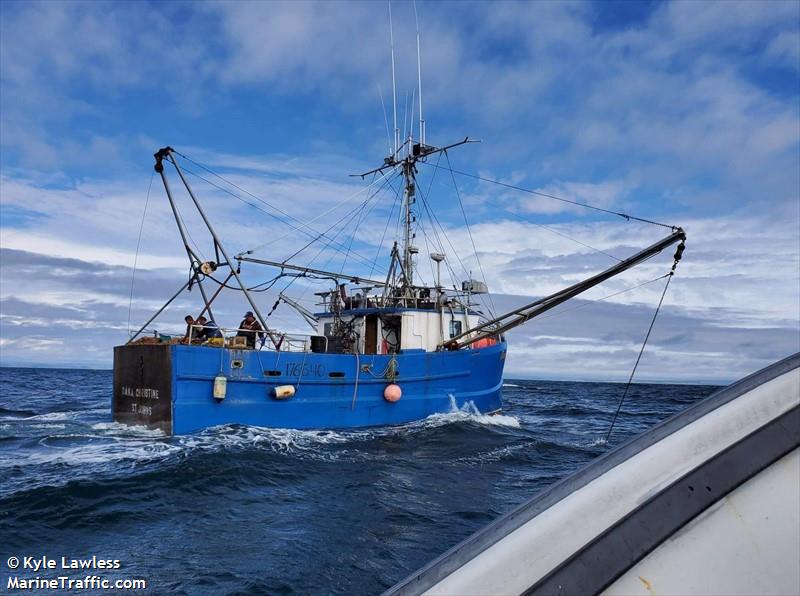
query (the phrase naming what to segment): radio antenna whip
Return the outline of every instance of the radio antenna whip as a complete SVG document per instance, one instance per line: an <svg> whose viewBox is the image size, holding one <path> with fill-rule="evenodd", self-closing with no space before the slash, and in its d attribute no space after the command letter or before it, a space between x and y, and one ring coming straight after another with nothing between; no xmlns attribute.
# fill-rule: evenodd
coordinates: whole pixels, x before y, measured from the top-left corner
<svg viewBox="0 0 800 596"><path fill-rule="evenodd" d="M425 122L423 116L422 96L421 75L421 63L420 40L420 34L418 17L416 4L416 0L413 0L413 5L415 17L416 29L417 56L418 76L418 90L419 112L419 128L420 142L423 146L425 143Z"/></svg>
<svg viewBox="0 0 800 596"><path fill-rule="evenodd" d="M391 5L391 0L389 0L388 3L389 14L390 36L391 61L392 73L393 106L394 141L394 154L397 154L399 142L398 137L399 131L397 127L397 109L396 86L395 63L392 20Z"/></svg>
<svg viewBox="0 0 800 596"><path fill-rule="evenodd" d="M388 119L384 100L380 84L377 85L383 113L386 130L388 145L388 154L391 155L392 153L392 143L391 136L389 130Z"/></svg>

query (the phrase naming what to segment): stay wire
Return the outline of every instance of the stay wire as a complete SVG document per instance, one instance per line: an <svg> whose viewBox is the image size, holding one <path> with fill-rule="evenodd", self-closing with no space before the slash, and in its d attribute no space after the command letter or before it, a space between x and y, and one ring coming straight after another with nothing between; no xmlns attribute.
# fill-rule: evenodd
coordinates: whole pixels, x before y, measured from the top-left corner
<svg viewBox="0 0 800 596"><path fill-rule="evenodd" d="M469 277L469 272L461 259L459 254L454 247L442 225L430 207L427 201L420 190L420 197L426 212L432 223L431 224L434 236L440 247L442 254L447 254L436 226L437 224L456 259L459 263L464 274L465 279ZM457 291L457 281L458 277L450 263L449 259L444 260L446 268L451 280L453 289Z"/></svg>
<svg viewBox="0 0 800 596"><path fill-rule="evenodd" d="M571 308L566 308L562 310L556 309L544 315L537 317L538 321L560 316L584 308L620 295L632 291L668 277L671 274L668 273L633 286L596 299L585 299L585 302Z"/></svg>
<svg viewBox="0 0 800 596"><path fill-rule="evenodd" d="M142 218L140 225L137 242L135 255L132 274L129 305L128 316L128 334L131 335L131 327L130 327L134 289L135 276L137 268L138 257L145 219L148 207L153 180L155 172L153 171L150 178Z"/></svg>
<svg viewBox="0 0 800 596"><path fill-rule="evenodd" d="M374 271L374 269L383 250L383 246L388 228L391 222L395 207L396 207L402 190L399 186L396 190L392 187L395 191L395 195L381 238L369 275L371 277Z"/></svg>
<svg viewBox="0 0 800 596"><path fill-rule="evenodd" d="M444 150L443 152L447 161L454 188L465 223L477 262L484 284L488 286L486 278L468 221L455 178L454 174L447 150ZM494 318L495 308L491 293L488 293L487 296L491 305L490 312L491 316Z"/></svg>
<svg viewBox="0 0 800 596"><path fill-rule="evenodd" d="M282 259L284 263L294 258L323 237L328 238L327 234L330 232L343 221L352 219L352 211L339 219L330 226L313 238L301 248L285 259ZM387 178L383 184L364 200L356 209L362 209L364 205L368 203L379 193L383 190L388 182ZM349 254L349 246L347 251Z"/></svg>
<svg viewBox="0 0 800 596"><path fill-rule="evenodd" d="M309 261L309 265L314 263L336 239L356 216L363 210L365 203L361 203L360 209L348 215L349 219L341 226L331 238L328 238L328 242L322 246L315 256ZM281 294L287 291L299 276L295 276L281 291ZM335 258L336 254L334 252L321 268L327 269L331 262ZM310 288L310 286L306 288L298 299L303 299ZM343 220L340 220L333 225L337 225Z"/></svg>
<svg viewBox="0 0 800 596"><path fill-rule="evenodd" d="M671 280L675 271L671 271L667 276L667 281L656 309L638 355L623 393L620 399L615 413L605 437L605 443L607 444L619 414L624 401L627 395L637 368L639 364L646 345L651 333Z"/></svg>
<svg viewBox="0 0 800 596"><path fill-rule="evenodd" d="M357 219L351 236L347 245L347 250L344 257L339 273L342 274L347 263L347 260L349 256L360 227L364 221L368 218L370 214L380 202L376 201L367 209L366 207L369 203L385 186L381 186L376 192L363 203L360 210L361 212Z"/></svg>
<svg viewBox="0 0 800 596"><path fill-rule="evenodd" d="M671 225L610 210L584 203L567 199L546 193L529 189L487 178L477 175L457 170L451 169L451 173L455 173L522 192L563 202L617 216L629 221L633 220L674 230L678 227ZM436 165L425 162L421 162L432 167L446 169L441 166Z"/></svg>
<svg viewBox="0 0 800 596"><path fill-rule="evenodd" d="M306 235L312 237L311 233L296 226L272 213L245 199L233 192L209 180L191 169L184 166L185 171L210 185L215 188L258 210L279 222L292 228L296 231ZM366 263L369 264L369 260L360 255L354 254L353 257ZM257 200L270 206L268 203L256 197ZM340 249L332 248L338 252L342 252ZM246 252L251 253L255 249ZM191 159L188 160L195 164Z"/></svg>
<svg viewBox="0 0 800 596"><path fill-rule="evenodd" d="M315 233L318 232L308 224L326 215L360 194L367 191L370 187L389 175L383 173L380 178L375 178L370 184L354 193L327 211L311 220L311 222L304 222L277 207L260 197L239 186L202 164L177 151L172 151L205 171L249 196L276 211L285 217L296 222L301 226ZM193 172L195 176L217 188L224 191L254 207L259 208L252 204L243 200L239 196L227 189L222 188ZM262 209L259 209L282 223L287 224L295 230L310 236L310 232L303 230L284 220ZM274 240L246 252L251 253L264 247L274 242L275 240Z"/></svg>
<svg viewBox="0 0 800 596"><path fill-rule="evenodd" d="M434 234L439 244L442 248L442 253L447 253L435 227L438 226L456 258L460 265L464 273L465 277L469 277L469 273L458 252L453 245L450 239L439 220L430 206L426 198L418 187L419 196L422 200L423 205L432 223ZM450 265L447 259L443 262L446 264L455 288L455 285L457 277L454 270Z"/></svg>
<svg viewBox="0 0 800 596"><path fill-rule="evenodd" d="M623 260L607 252L576 239L562 232L556 230L548 226L523 218L518 214L504 208L496 207L497 209L515 217L522 221L532 224L554 234L569 240L584 247L606 256L620 263ZM437 164L428 164L438 169L449 169L452 173L461 173L457 170L453 170L450 168L439 167L437 159ZM434 170L432 181L435 176L437 170ZM448 166L449 164L449 156L448 158Z"/></svg>

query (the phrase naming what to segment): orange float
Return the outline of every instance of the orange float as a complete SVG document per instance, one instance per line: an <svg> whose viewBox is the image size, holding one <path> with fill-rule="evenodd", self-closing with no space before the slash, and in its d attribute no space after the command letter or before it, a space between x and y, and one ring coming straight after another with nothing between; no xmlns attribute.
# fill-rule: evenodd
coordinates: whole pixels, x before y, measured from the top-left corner
<svg viewBox="0 0 800 596"><path fill-rule="evenodd" d="M399 401L402 395L402 391L399 385L395 384L390 384L385 387L384 392L384 397L387 402L394 403Z"/></svg>

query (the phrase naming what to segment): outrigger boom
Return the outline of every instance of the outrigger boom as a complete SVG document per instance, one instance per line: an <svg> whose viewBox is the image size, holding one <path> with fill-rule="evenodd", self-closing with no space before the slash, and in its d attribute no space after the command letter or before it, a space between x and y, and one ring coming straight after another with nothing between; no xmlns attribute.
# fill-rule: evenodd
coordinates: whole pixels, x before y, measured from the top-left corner
<svg viewBox="0 0 800 596"><path fill-rule="evenodd" d="M686 235L683 229L678 227L667 237L596 275L571 286L471 328L441 344L444 349L456 350L481 340L498 335L525 323L539 315L599 284L643 262L676 242L680 242L675 253L673 266L668 275L673 275L675 269L682 256L685 246Z"/></svg>

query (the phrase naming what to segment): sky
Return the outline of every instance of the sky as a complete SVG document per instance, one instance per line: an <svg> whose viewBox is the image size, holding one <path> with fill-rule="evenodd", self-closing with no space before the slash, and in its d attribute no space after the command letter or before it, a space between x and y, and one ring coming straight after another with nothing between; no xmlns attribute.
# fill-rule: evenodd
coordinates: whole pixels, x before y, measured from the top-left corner
<svg viewBox="0 0 800 596"><path fill-rule="evenodd" d="M188 278L188 262L151 155L161 146L175 147L187 178L230 253L254 249L253 256L382 278L396 231L398 180L352 177L383 163L395 106L402 135L420 130L414 4L391 3L396 69L396 102L392 93L388 2L1 2L0 10L0 365L111 368L113 346L121 344ZM670 231L486 182L452 170L685 228L687 249L671 283L636 377L644 381L727 383L800 349L800 1L657 2L425 2L418 3L423 110L427 143L441 147L468 137L482 141L457 148L419 168L416 244L420 246L419 273L427 283L434 278L427 254L441 249L449 255L442 275L448 285L470 277L486 280L492 293L483 306L499 313L583 279L663 237ZM506 377L627 381L673 259L670 250L510 333ZM213 245L173 170L169 178L192 244L204 258L213 258ZM266 314L282 288L312 311L319 284L282 278L256 298ZM180 334L184 315L202 304L197 289L183 294L150 329ZM223 291L214 313L220 326L235 327L247 307L241 295ZM267 319L274 328L299 333L311 330L284 304ZM242 275L249 284L270 282L277 271L245 264ZM320 240L292 256L323 231Z"/></svg>

